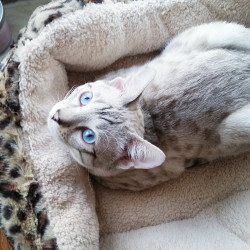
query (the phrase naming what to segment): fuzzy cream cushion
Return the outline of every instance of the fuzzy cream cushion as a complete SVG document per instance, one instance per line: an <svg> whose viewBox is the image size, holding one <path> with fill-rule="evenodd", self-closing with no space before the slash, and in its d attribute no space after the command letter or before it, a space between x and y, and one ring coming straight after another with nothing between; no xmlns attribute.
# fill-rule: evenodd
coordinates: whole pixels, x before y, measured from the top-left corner
<svg viewBox="0 0 250 250"><path fill-rule="evenodd" d="M209 166L190 169L181 177L151 189L137 193L107 189L97 184L91 185L86 171L74 162L62 144L50 135L46 125L47 116L51 107L66 94L71 85L83 83L101 70L109 66L108 70L118 67L114 63L119 59L122 67L124 57L148 53L162 48L172 36L191 26L217 20L234 21L250 26L249 0L232 1L206 0L150 0L137 2L98 5L90 4L82 10L66 15L46 26L39 36L28 43L17 52L21 61L20 68L20 99L23 121L24 144L35 175L42 186L42 191L48 210L50 221L60 249L125 249L214 249L215 243L221 239L220 249L232 245L234 249L249 249L250 228L245 224L249 217L250 198L250 192L234 193L250 188L250 156L246 155L213 164ZM233 194L235 198L222 202L196 216L199 211ZM147 227L147 228L121 234L117 233ZM229 225L230 231L224 229L222 225ZM178 221L178 220L197 216L193 219ZM134 57L125 60L133 63ZM102 236L99 247L99 232ZM203 235L208 235L207 240Z"/></svg>

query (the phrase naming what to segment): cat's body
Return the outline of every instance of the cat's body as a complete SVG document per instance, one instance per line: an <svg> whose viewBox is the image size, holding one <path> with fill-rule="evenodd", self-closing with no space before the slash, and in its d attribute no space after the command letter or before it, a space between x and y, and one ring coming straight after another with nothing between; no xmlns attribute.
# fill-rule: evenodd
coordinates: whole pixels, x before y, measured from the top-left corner
<svg viewBox="0 0 250 250"><path fill-rule="evenodd" d="M48 120L50 129L60 137L69 147L74 158L94 175L98 176L103 184L113 188L122 188L137 190L150 187L179 175L193 161L200 159L207 161L238 154L250 151L250 30L236 24L212 23L190 29L173 39L160 56L145 65L140 66L120 72L126 78L117 78L111 81L99 81L79 87L63 101L55 105L51 112ZM85 142L81 138L87 130L94 134L94 142ZM86 105L78 102L83 93L91 93L92 97L87 100Z"/></svg>

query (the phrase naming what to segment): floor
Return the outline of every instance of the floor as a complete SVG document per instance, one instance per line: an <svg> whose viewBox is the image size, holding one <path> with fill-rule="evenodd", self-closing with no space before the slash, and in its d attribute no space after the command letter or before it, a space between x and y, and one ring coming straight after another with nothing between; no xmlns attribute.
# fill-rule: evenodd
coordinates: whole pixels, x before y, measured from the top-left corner
<svg viewBox="0 0 250 250"><path fill-rule="evenodd" d="M9 25L9 27L12 33L12 39L15 40L17 36L20 29L26 25L29 18L33 11L39 6L47 3L51 1L48 0L20 0L14 3L3 4L5 11L7 21ZM6 239L2 232L0 230L0 250L10 250L10 248ZM0 56L0 62L4 57L8 51L4 51L6 52L2 54Z"/></svg>
<svg viewBox="0 0 250 250"><path fill-rule="evenodd" d="M12 33L12 37L14 41L15 40L17 36L20 29L24 27L27 23L30 16L35 9L39 6L47 3L51 1L48 0L19 0L19 1L12 3L7 4L3 4L6 16L6 19L9 25L9 27ZM7 52L6 50L6 52L0 55L0 61L3 59Z"/></svg>
<svg viewBox="0 0 250 250"><path fill-rule="evenodd" d="M11 249L4 234L0 231L0 250L11 250Z"/></svg>

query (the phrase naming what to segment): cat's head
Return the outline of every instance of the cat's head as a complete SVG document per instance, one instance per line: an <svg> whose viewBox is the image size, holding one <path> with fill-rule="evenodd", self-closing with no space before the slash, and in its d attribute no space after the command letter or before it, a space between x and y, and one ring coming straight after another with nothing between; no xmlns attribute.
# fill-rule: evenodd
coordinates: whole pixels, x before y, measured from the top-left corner
<svg viewBox="0 0 250 250"><path fill-rule="evenodd" d="M99 176L111 176L122 170L126 170L132 168L152 168L161 165L165 159L165 155L160 149L143 139L144 129L144 119L138 101L139 97L148 84L152 81L155 75L155 71L146 67L145 69L140 71L136 74L125 78L116 78L111 81L100 80L92 83L88 83L78 87L63 100L57 103L52 109L48 118L48 126L51 132L62 140L68 147L73 157L77 162L85 167L93 174Z"/></svg>

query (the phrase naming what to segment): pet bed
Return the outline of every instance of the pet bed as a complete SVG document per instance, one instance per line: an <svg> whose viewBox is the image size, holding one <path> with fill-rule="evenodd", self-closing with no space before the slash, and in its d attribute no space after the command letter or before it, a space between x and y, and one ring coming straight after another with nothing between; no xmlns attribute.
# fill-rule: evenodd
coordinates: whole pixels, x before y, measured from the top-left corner
<svg viewBox="0 0 250 250"><path fill-rule="evenodd" d="M55 0L44 6L39 7L32 15L27 25L21 32L18 40L1 64L1 72L0 99L1 103L0 132L0 164L1 227L14 249L87 249L119 250L174 249L250 249L250 154L190 169L178 178L141 192L108 189L91 180L86 170L76 164L62 144L50 135L46 123L49 109L68 92L71 86L94 80L104 73L147 60L155 56L173 36L191 26L217 20L238 22L250 27L249 0L229 1L211 0L175 0L109 1Z"/></svg>

